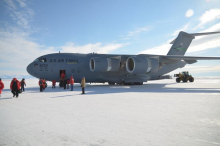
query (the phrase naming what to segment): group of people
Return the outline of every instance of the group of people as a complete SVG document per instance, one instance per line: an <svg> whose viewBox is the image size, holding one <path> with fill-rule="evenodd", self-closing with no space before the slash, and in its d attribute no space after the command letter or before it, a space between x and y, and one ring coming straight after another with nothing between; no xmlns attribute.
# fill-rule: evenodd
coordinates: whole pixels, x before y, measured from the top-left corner
<svg viewBox="0 0 220 146"><path fill-rule="evenodd" d="M43 89L44 91L47 86L46 80L41 78L38 83L38 84L40 87L40 92L43 92Z"/></svg>
<svg viewBox="0 0 220 146"><path fill-rule="evenodd" d="M66 79L65 75L62 75L61 73L60 81L60 85L59 83L60 87L62 87L65 89L63 90L68 89L69 89L69 84L70 86L70 91L73 91L74 83L75 82L73 76L70 77L70 79ZM85 82L85 77L82 77L81 84L82 90L82 94L85 94L85 89L86 83L85 85L86 80ZM52 80L52 89L55 89L56 87L56 80Z"/></svg>
<svg viewBox="0 0 220 146"><path fill-rule="evenodd" d="M10 84L10 88L14 98L16 96L17 99L19 95L19 93L24 92L25 92L25 90L24 86L26 86L25 79L23 79L19 82L16 78L13 78ZM2 91L4 88L4 84L1 79L0 77L0 98L1 96Z"/></svg>
<svg viewBox="0 0 220 146"><path fill-rule="evenodd" d="M15 78L13 78L10 85L11 93L12 91L13 97L14 97L18 98L19 94L20 93L25 92L25 90L24 86L26 86L26 83L24 77L20 82ZM70 85L70 91L73 91L74 83L74 79L72 75L70 78L71 79L66 79L64 75L63 82L64 80L64 89L69 89L69 83ZM46 80L44 79L40 79L38 83L40 87L40 92L44 92L43 91L47 86ZM82 93L83 94L85 94L85 88L86 84L85 77L82 77L81 81ZM1 79L0 77L0 98L1 96L2 91L4 88L4 84ZM52 88L56 88L56 80L53 80L52 83ZM62 77L61 78L62 80Z"/></svg>
<svg viewBox="0 0 220 146"><path fill-rule="evenodd" d="M25 92L25 90L24 86L26 86L25 79L23 78L20 82L15 78L13 78L12 82L11 80L10 88L14 98L16 96L17 99L19 95L19 93Z"/></svg>

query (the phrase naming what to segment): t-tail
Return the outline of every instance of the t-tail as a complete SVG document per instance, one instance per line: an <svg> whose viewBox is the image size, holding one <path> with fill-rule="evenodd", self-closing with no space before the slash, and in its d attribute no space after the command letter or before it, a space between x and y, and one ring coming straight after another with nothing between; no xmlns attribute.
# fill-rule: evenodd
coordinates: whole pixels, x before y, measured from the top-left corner
<svg viewBox="0 0 220 146"><path fill-rule="evenodd" d="M183 56L186 52L192 41L195 37L196 36L206 35L220 33L220 32L214 32L198 33L188 34L188 33L181 31L176 39L175 39L169 44L173 44L167 55L178 55Z"/></svg>

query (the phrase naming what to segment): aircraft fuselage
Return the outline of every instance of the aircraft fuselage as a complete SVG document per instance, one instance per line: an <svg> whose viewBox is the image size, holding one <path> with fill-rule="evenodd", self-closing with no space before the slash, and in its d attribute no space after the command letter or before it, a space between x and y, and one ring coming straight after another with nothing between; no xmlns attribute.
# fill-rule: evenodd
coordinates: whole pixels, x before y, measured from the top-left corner
<svg viewBox="0 0 220 146"><path fill-rule="evenodd" d="M154 56L148 55L150 56L142 55L119 55L97 54L86 54L64 53L56 53L54 54L50 54L42 56L38 58L34 61L28 65L27 69L28 73L37 78L43 78L49 81L55 80L59 82L61 72L65 71L66 78L70 78L71 75L73 75L75 82L78 83L81 81L81 77L86 77L86 82L98 82L105 83L103 82L117 83L121 83L125 82L130 83L138 83L145 82L148 80L158 78L158 77L176 69L185 66L186 63L183 61L179 61L174 64L170 65L160 65L159 58L155 58Z"/></svg>

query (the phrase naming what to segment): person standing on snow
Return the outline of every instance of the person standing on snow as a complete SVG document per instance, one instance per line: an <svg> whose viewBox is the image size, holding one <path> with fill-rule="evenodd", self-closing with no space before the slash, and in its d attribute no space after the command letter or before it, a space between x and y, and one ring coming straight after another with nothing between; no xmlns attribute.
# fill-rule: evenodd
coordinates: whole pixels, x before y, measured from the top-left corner
<svg viewBox="0 0 220 146"><path fill-rule="evenodd" d="M15 78L14 77L12 81L11 82L10 87L12 94L13 92L13 98L16 94L16 98L18 98L20 90L20 86L21 86L19 81Z"/></svg>
<svg viewBox="0 0 220 146"><path fill-rule="evenodd" d="M1 96L2 91L4 88L4 84L1 79L0 77L0 98Z"/></svg>
<svg viewBox="0 0 220 146"><path fill-rule="evenodd" d="M52 88L56 88L56 80L52 80Z"/></svg>
<svg viewBox="0 0 220 146"><path fill-rule="evenodd" d="M64 85L64 91L66 89L67 81L66 77L65 79L64 77L64 83L63 81Z"/></svg>
<svg viewBox="0 0 220 146"><path fill-rule="evenodd" d="M43 79L43 89L44 91L47 87L47 84L45 79Z"/></svg>
<svg viewBox="0 0 220 146"><path fill-rule="evenodd" d="M38 83L40 87L40 92L43 92L43 79L40 79Z"/></svg>
<svg viewBox="0 0 220 146"><path fill-rule="evenodd" d="M74 79L72 75L70 78L70 81L71 91L73 91Z"/></svg>
<svg viewBox="0 0 220 146"><path fill-rule="evenodd" d="M61 79L64 79L65 78L65 74L63 70L61 74Z"/></svg>
<svg viewBox="0 0 220 146"><path fill-rule="evenodd" d="M25 79L24 78L20 81L21 87L21 91L24 92L25 92L24 85L26 86Z"/></svg>
<svg viewBox="0 0 220 146"><path fill-rule="evenodd" d="M82 77L81 84L82 90L82 94L85 94L85 87L86 85L85 84L86 80L85 82L85 77Z"/></svg>
<svg viewBox="0 0 220 146"><path fill-rule="evenodd" d="M69 89L70 80L68 78L67 81L67 89Z"/></svg>

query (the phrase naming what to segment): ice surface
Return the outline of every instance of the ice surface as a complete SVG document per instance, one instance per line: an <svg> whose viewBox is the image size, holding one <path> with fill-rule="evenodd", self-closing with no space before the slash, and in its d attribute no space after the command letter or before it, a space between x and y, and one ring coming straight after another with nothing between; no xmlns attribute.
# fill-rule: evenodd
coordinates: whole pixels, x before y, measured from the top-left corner
<svg viewBox="0 0 220 146"><path fill-rule="evenodd" d="M97 84L87 85L85 95L81 95L81 89L79 84L75 84L73 92L59 88L51 89L51 82L43 94L39 92L38 79L26 79L27 86L25 92L20 94L19 98L13 98L9 88L10 80L2 80L5 84L5 88L0 99L0 145L17 145L32 145L36 146L47 145L59 146L63 145L84 146L110 146L114 145L119 146L195 146L220 145L220 79L195 79L195 83L176 83L174 79L168 79L148 82L143 85L129 86L110 86L106 84Z"/></svg>

